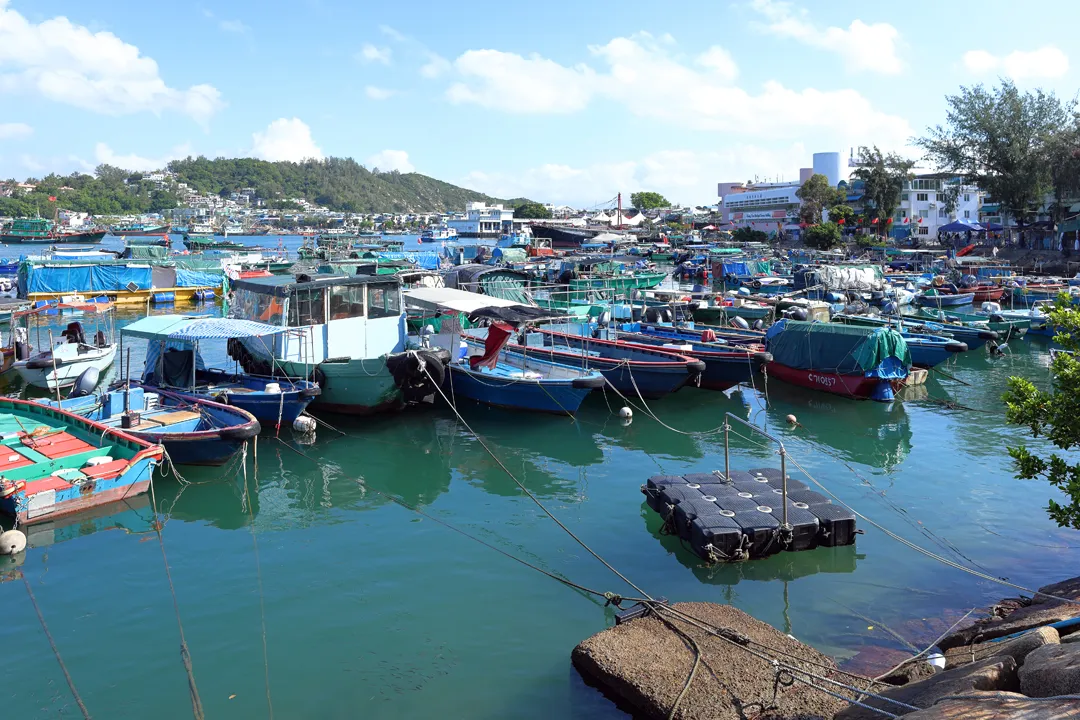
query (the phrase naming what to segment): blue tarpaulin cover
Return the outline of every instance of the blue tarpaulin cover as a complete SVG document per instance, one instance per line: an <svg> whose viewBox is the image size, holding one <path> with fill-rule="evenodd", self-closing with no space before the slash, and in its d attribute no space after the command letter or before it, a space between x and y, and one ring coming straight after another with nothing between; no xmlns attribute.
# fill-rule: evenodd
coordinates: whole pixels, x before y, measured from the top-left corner
<svg viewBox="0 0 1080 720"><path fill-rule="evenodd" d="M128 291L132 283L137 290L159 289L152 286L153 269L150 263L110 261L80 262L76 261L43 263L24 261L20 264L19 273L20 286L25 293L94 293ZM176 287L219 287L223 280L223 270L205 262L170 262L153 264L162 267L176 267ZM185 265L203 266L198 269L186 269Z"/></svg>
<svg viewBox="0 0 1080 720"><path fill-rule="evenodd" d="M884 327L866 327L827 323L795 321L784 319L771 326L765 336L767 348L776 362L792 368L889 379L906 377L911 364L911 354L900 332Z"/></svg>
<svg viewBox="0 0 1080 720"><path fill-rule="evenodd" d="M221 286L223 279L223 275L202 271L182 269L178 267L176 270L176 287L216 287Z"/></svg>

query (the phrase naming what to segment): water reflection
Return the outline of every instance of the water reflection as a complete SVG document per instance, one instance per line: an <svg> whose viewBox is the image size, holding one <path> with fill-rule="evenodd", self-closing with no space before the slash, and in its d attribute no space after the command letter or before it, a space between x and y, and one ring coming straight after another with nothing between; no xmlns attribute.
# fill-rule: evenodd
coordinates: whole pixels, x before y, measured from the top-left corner
<svg viewBox="0 0 1080 720"><path fill-rule="evenodd" d="M821 573L854 574L858 560L864 559L865 555L857 552L856 544L839 547L823 547L797 552L783 552L764 558L745 562L710 565L698 556L676 536L660 533L662 522L659 515L642 502L640 513L647 531L671 554L700 581L705 584L733 586L744 580L766 582L778 580L789 581Z"/></svg>

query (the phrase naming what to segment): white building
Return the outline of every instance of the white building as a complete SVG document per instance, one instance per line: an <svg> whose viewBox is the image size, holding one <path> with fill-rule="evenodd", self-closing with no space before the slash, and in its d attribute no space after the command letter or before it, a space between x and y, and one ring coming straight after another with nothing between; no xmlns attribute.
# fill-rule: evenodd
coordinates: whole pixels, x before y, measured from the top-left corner
<svg viewBox="0 0 1080 720"><path fill-rule="evenodd" d="M723 222L738 227L746 227L767 232L773 232L780 228L787 230L798 229L801 202L796 194L801 184L795 181L787 183L720 183L718 189L721 200L719 207Z"/></svg>
<svg viewBox="0 0 1080 720"><path fill-rule="evenodd" d="M446 224L457 232L459 237L499 237L500 235L522 230L528 221L514 219L513 211L505 208L501 204L489 206L482 202L471 202L466 204L466 211L464 217L455 217L447 220Z"/></svg>
<svg viewBox="0 0 1080 720"><path fill-rule="evenodd" d="M900 205L893 217L893 231L907 227L912 228L912 234L936 238L939 227L959 219L978 224L983 191L973 185L963 183L962 179L947 173L926 173L917 175L912 180L905 181L900 200ZM946 209L947 193L952 187L958 189L954 208L951 213Z"/></svg>

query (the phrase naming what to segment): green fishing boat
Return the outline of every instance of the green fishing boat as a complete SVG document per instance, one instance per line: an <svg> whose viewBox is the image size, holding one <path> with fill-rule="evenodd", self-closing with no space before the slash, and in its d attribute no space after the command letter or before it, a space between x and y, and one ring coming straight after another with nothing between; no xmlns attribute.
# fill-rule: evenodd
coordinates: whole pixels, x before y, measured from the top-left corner
<svg viewBox="0 0 1080 720"><path fill-rule="evenodd" d="M648 289L658 287L669 274L665 272L646 271L591 277L574 278L569 281L568 287L571 292L571 299L585 299L589 290L608 290L613 291L617 294L627 295L637 289Z"/></svg>
<svg viewBox="0 0 1080 720"><path fill-rule="evenodd" d="M981 327L985 327L998 333L1002 339L1024 335L1031 327L1031 319L1010 319L999 316L999 319L992 319L992 313L973 313L945 312L930 308L923 308L918 311L917 317L939 322L944 324L958 323Z"/></svg>

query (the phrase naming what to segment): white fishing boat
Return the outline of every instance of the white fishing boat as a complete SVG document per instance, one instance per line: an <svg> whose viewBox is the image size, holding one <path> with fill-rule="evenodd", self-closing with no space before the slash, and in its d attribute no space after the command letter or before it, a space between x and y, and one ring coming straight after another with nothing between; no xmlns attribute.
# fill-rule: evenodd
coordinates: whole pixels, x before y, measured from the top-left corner
<svg viewBox="0 0 1080 720"><path fill-rule="evenodd" d="M100 373L112 365L116 354L116 346L100 329L88 343L80 322L71 322L62 334L62 339L51 348L14 363L13 367L25 382L36 387L51 390L62 389L72 386L85 371L94 368Z"/></svg>

